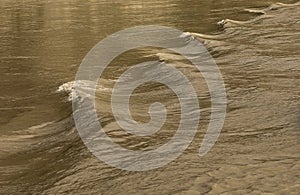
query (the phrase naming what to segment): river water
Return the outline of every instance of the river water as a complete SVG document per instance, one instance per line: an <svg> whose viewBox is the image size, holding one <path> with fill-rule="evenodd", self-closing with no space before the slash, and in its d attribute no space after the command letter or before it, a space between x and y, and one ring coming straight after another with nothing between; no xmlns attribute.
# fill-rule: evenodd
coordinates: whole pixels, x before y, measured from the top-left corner
<svg viewBox="0 0 300 195"><path fill-rule="evenodd" d="M281 1L225 1L167 0L139 1L135 0L105 1L40 1L34 0L14 1L2 0L0 4L0 72L1 76L0 99L0 194L210 194L297 194L300 190L300 135L300 65L300 4L291 0ZM204 79L188 63L165 51L157 48L148 48L129 52L115 60L103 76L98 85L96 107L101 123L105 125L107 133L120 145L132 150L150 150L168 141L172 136L180 118L180 106L172 91L165 87L152 83L139 87L132 98L133 105L131 110L135 119L145 123L150 119L147 113L150 102L158 101L170 106L166 123L160 134L152 137L139 138L126 134L118 127L111 112L110 97L114 81L127 67L150 58L174 62L179 70L189 77L197 90L201 109L201 118L197 134L188 149L174 161L160 168L144 172L130 172L112 167L99 160L91 154L78 135L72 116L72 106L69 100L71 85L81 61L91 48L101 40L114 32L138 25L163 25L180 29L204 44L217 63L223 76L227 94L227 114L224 127L216 144L206 156L199 157L198 152L209 122L210 112L210 96Z"/></svg>

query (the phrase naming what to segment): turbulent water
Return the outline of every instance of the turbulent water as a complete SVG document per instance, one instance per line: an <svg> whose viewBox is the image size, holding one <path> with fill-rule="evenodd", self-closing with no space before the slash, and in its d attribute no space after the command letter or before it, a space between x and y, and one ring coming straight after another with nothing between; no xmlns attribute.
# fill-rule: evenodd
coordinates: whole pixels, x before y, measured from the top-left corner
<svg viewBox="0 0 300 195"><path fill-rule="evenodd" d="M250 3L242 3L238 1L206 1L201 3L197 1L171 1L166 0L149 2L131 1L123 1L110 3L92 1L79 3L64 1L54 3L39 1L4 1L0 3L1 11L0 38L0 69L2 85L0 89L0 131L0 194L205 194L297 194L300 190L299 178L300 174L300 55L300 4L293 1L283 3L254 1ZM210 116L210 97L205 81L197 70L188 62L172 52L156 48L144 48L127 52L112 62L98 83L96 97L96 107L101 123L110 137L121 146L133 150L151 150L167 142L177 129L180 118L180 105L173 91L162 85L155 83L147 83L136 89L131 99L131 111L134 119L140 122L149 122L148 109L150 104L157 101L163 103L168 109L167 121L158 134L142 138L127 134L117 125L111 110L110 98L115 80L129 67L140 62L155 59L165 62L171 62L190 79L198 94L201 110L201 117L197 134L188 149L178 158L164 167L144 172L130 172L114 168L100 161L90 153L79 137L73 121L70 99L73 81L80 62L91 47L107 35L127 27L145 24L157 24L175 27L185 31L187 35L202 42L214 58L219 67L225 81L228 103L225 124L218 141L210 152L204 157L199 157L198 152L207 128ZM84 88L89 91L88 84Z"/></svg>

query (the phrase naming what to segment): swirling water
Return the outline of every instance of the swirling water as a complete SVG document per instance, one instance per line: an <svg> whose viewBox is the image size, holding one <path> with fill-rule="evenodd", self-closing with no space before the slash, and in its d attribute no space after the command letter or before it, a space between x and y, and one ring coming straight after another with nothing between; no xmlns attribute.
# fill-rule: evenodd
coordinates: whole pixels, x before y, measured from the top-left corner
<svg viewBox="0 0 300 195"><path fill-rule="evenodd" d="M254 1L250 2L230 1L172 1L167 0L146 2L132 1L105 2L43 1L5 1L1 1L0 48L1 97L0 106L0 131L0 194L7 194L186 194L260 194L264 193L279 194L297 194L300 190L299 179L300 143L300 104L300 65L299 49L300 45L300 5L294 1L282 1L285 3ZM173 53L157 48L145 48L128 52L116 59L105 72L98 85L96 97L96 107L100 120L109 136L118 144L131 150L151 150L168 141L176 129L180 118L180 106L173 91L156 83L147 83L137 89L131 99L131 110L134 119L140 122L149 122L148 109L150 104L156 101L163 103L168 109L167 120L161 131L153 136L138 138L124 132L117 125L111 112L110 97L115 79L130 66L145 61L155 59L165 62L171 62L189 78L198 93L201 110L201 118L198 132L189 148L177 159L166 166L148 172L128 172L114 168L100 161L89 152L79 137L73 122L71 107L68 98L77 69L85 54L101 39L114 32L128 27L148 24L157 24L175 27L187 32L206 46L221 70L227 91L228 105L226 121L218 141L211 151L204 157L198 157L198 150L208 125L210 114L210 97L204 80L191 64Z"/></svg>

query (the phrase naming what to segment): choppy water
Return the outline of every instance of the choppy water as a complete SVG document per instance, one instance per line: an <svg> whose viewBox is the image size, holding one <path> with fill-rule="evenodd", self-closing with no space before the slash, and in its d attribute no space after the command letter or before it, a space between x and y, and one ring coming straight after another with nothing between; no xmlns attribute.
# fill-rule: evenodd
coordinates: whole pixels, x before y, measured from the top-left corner
<svg viewBox="0 0 300 195"><path fill-rule="evenodd" d="M5 1L0 2L1 11L0 16L0 70L2 84L0 90L0 131L0 194L7 194L179 194L260 194L264 193L279 194L297 194L300 190L299 178L300 170L300 122L300 75L300 4L293 1L283 1L290 4L256 1L249 2L231 1L150 1L85 2L62 1L51 2L41 1ZM205 82L199 73L185 61L166 51L153 48L146 48L126 53L113 62L100 81L98 86L96 108L107 133L121 146L134 150L150 150L168 141L177 127L180 116L180 107L172 91L162 86L152 83L139 87L132 98L132 117L141 122L146 122L150 119L147 113L149 104L155 100L166 104L169 111L167 121L160 133L152 137L138 138L124 133L117 125L112 115L109 101L114 80L129 66L150 59L159 59L166 62L173 62L191 81L198 92L201 109L201 120L197 135L188 149L177 159L166 166L155 170L144 172L128 172L114 168L100 161L89 152L79 137L74 125L68 94L71 86L69 82L74 80L77 69L85 54L99 41L111 33L134 25L156 24L175 27L187 32L204 43L220 68L226 85L228 104L227 116L224 127L217 143L207 155L199 158L198 151L207 127L210 115L210 97Z"/></svg>

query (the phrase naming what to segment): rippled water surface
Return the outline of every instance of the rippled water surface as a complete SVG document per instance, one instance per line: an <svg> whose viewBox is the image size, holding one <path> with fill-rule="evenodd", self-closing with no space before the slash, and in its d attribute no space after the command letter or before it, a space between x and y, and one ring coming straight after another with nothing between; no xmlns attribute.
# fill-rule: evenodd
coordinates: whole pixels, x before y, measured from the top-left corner
<svg viewBox="0 0 300 195"><path fill-rule="evenodd" d="M300 73L300 4L295 1L235 1L162 0L144 1L70 1L2 0L0 4L0 73L1 77L0 98L0 194L205 194L297 194L300 190L299 178L300 174ZM188 77L197 91L201 112L198 132L188 149L177 159L165 166L151 171L141 172L130 172L114 168L100 161L90 153L79 137L73 121L71 104L68 98L77 69L82 60L89 50L102 39L115 32L130 27L149 24L164 25L180 29L203 43L214 58L220 69L226 86L228 103L225 124L219 139L211 151L205 157L199 157L198 152L207 128L210 116L210 96L205 81L190 63L168 51L157 48L143 48L124 53L112 62L99 81L96 94L96 109L101 123L105 128L106 133L119 145L132 150L152 150L165 143L173 136L180 120L180 105L173 91L162 85L155 83L147 83L137 88L131 99L131 110L134 120L143 123L149 121L148 108L151 103L158 101L164 104L168 110L167 120L159 133L146 137L136 137L126 133L117 125L111 110L110 98L114 82L124 71L133 65L148 60L157 59L163 62L171 62Z"/></svg>

